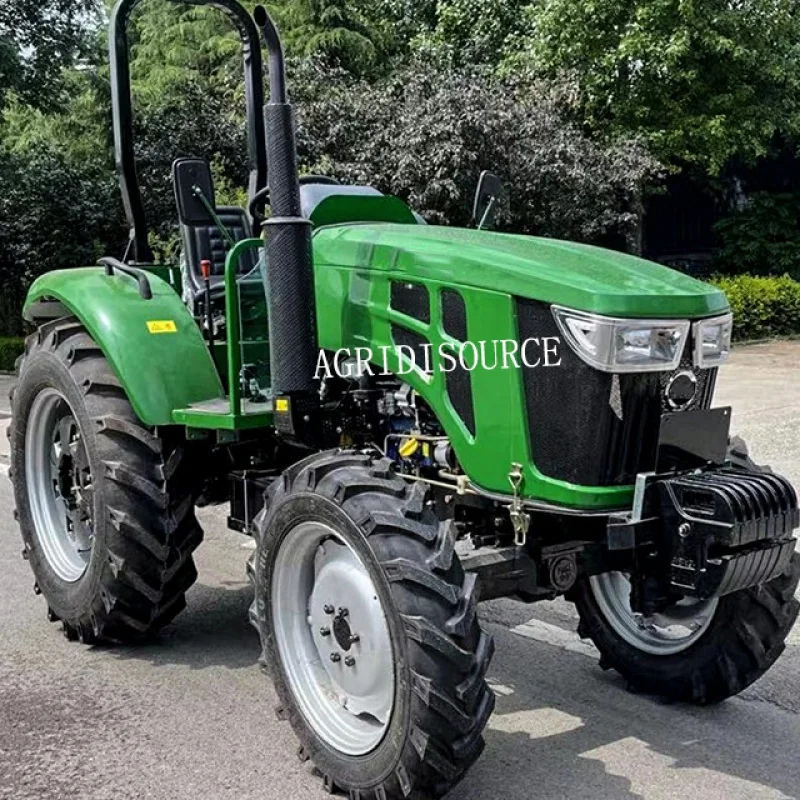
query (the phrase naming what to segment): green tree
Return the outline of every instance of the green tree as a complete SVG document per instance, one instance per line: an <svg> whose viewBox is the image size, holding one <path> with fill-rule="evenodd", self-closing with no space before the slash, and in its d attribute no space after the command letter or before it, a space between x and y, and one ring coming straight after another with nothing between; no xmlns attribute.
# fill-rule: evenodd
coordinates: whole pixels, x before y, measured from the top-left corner
<svg viewBox="0 0 800 800"><path fill-rule="evenodd" d="M717 174L733 155L750 161L765 153L776 130L791 133L800 129L800 3L796 0L595 0L585 3L572 0L544 0L532 7L531 37L505 66L510 70L527 61L550 74L566 71L574 74L582 90L584 120L593 131L642 136L660 158L674 162L694 162Z"/></svg>
<svg viewBox="0 0 800 800"><path fill-rule="evenodd" d="M800 278L800 193L755 193L743 207L717 224L716 231L722 245L715 258L714 265L721 271L728 274L745 273L756 275L776 275L789 274L795 279Z"/></svg>
<svg viewBox="0 0 800 800"><path fill-rule="evenodd" d="M59 95L61 70L90 51L98 18L98 0L4 0L0 5L0 109L8 92L14 92L32 105L39 107L51 105Z"/></svg>
<svg viewBox="0 0 800 800"><path fill-rule="evenodd" d="M521 5L517 0L437 0L435 20L429 31L421 31L414 43L416 48L423 51L430 49L443 51L453 64L485 64L496 65L512 52L520 39L527 32L528 18L525 5Z"/></svg>
<svg viewBox="0 0 800 800"><path fill-rule="evenodd" d="M136 105L141 107L169 105L192 87L199 87L207 94L226 97L232 101L243 97L242 78L241 43L238 33L223 12L213 7L197 7L168 0L147 0L135 9L130 24L131 56L131 74ZM250 8L256 2L245 2Z"/></svg>
<svg viewBox="0 0 800 800"><path fill-rule="evenodd" d="M368 15L369 4L348 0L289 0L274 7L282 27L289 53L319 57L332 66L339 67L357 76L364 76L372 72L383 54L385 33Z"/></svg>

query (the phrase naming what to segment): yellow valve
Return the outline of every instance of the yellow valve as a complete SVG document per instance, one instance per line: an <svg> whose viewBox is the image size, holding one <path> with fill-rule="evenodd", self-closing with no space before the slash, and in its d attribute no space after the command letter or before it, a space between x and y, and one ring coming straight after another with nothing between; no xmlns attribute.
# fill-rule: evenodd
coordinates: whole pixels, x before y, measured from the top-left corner
<svg viewBox="0 0 800 800"><path fill-rule="evenodd" d="M412 438L405 441L399 448L399 453L403 458L407 458L413 455L419 447L419 442L415 439Z"/></svg>

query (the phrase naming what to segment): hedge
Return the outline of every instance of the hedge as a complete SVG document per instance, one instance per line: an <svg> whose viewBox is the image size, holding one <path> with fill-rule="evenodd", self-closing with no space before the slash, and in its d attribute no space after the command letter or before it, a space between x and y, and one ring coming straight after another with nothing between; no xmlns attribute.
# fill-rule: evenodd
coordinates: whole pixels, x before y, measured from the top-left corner
<svg viewBox="0 0 800 800"><path fill-rule="evenodd" d="M748 275L730 277L718 276L710 280L726 293L734 316L734 340L741 341L762 339L780 336L800 335L800 283L786 275L779 277L760 277Z"/></svg>
<svg viewBox="0 0 800 800"><path fill-rule="evenodd" d="M15 367L15 361L24 352L24 339L15 337L4 338L0 337L0 371L14 371Z"/></svg>

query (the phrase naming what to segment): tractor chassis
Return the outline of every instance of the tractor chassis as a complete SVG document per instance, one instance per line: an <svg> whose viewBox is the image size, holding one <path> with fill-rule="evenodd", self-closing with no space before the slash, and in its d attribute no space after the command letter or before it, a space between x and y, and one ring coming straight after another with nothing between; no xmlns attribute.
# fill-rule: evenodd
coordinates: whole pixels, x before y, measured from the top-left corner
<svg viewBox="0 0 800 800"><path fill-rule="evenodd" d="M637 490L636 511L601 512L559 508L525 501L521 506L531 522L524 543L516 543L513 525L514 501L469 488L403 475L410 482L428 483L438 518L453 526L464 570L478 575L481 601L508 596L530 603L570 594L579 578L615 571L632 576L631 605L636 612L651 615L681 596L707 600L767 582L786 571L796 544L791 532L800 522L794 490L786 479L772 474L726 466L643 477ZM277 477L276 471L242 470L230 474L230 529L250 534L270 486Z"/></svg>

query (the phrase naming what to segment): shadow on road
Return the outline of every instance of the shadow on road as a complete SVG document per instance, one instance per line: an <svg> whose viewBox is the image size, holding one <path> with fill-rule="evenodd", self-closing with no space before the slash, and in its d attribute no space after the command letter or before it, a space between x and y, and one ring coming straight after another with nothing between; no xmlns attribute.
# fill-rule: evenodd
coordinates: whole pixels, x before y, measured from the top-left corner
<svg viewBox="0 0 800 800"><path fill-rule="evenodd" d="M566 798L600 800L667 800L684 795L712 800L775 800L796 797L800 786L800 725L796 716L766 704L735 699L713 708L663 704L647 696L631 694L616 674L601 672L593 660L514 636L505 627L489 625L499 645L489 677L497 696L497 707L486 733L486 751L467 779L448 796L451 800L521 800ZM153 643L110 650L115 658L147 661L154 666L181 665L194 671L217 666L236 670L255 666L259 653L258 638L246 619L252 593L248 584L239 582L221 586L196 585L188 595L188 608Z"/></svg>
<svg viewBox="0 0 800 800"><path fill-rule="evenodd" d="M235 670L256 665L260 650L257 633L250 625L247 616L249 606L252 601L252 589L248 583L235 582L223 587L196 584L187 595L187 608L151 642L129 647L116 647L108 651L118 658L150 661L153 666L184 665L194 670L220 666Z"/></svg>
<svg viewBox="0 0 800 800"><path fill-rule="evenodd" d="M764 704L733 700L711 708L663 704L654 698L630 693L616 673L603 673L592 659L521 640L506 631L495 627L498 649L489 677L498 697L496 709L486 734L486 751L463 785L448 796L451 800L558 798L617 800L645 797L652 800L684 796L731 800L797 798L800 787L800 765L795 755L800 747L800 729L794 716Z"/></svg>

